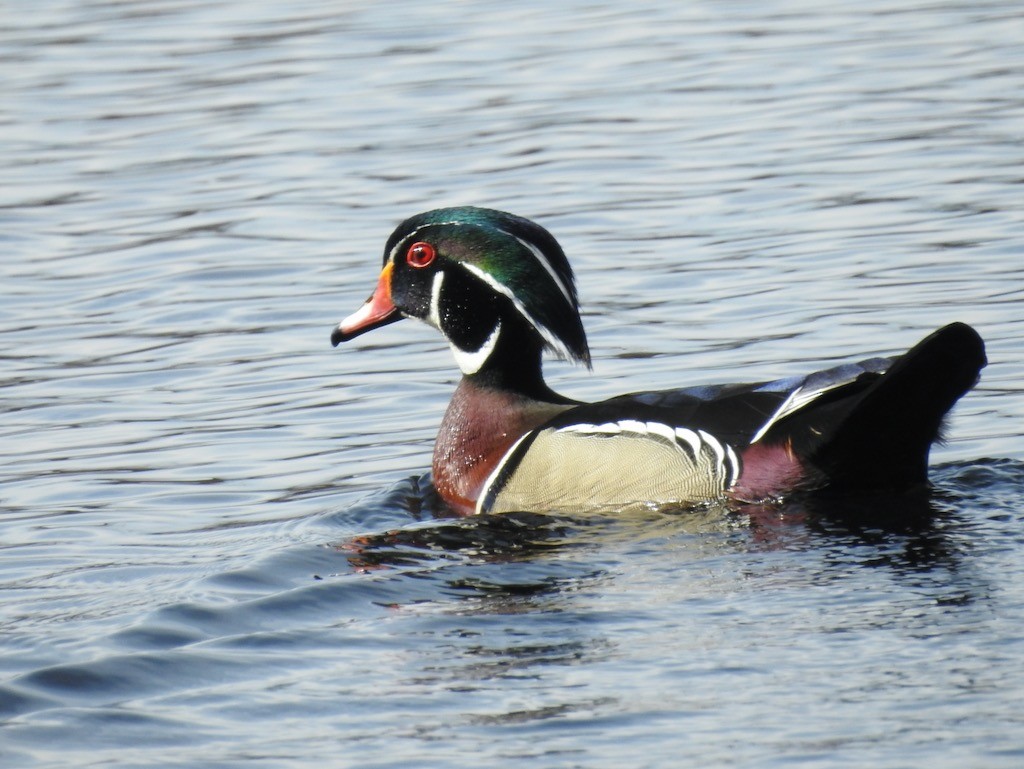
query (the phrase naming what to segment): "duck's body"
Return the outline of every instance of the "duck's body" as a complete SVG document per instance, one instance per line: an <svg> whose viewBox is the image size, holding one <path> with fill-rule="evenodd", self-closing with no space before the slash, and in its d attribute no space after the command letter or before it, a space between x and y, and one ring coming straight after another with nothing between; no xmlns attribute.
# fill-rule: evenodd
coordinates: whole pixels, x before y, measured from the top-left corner
<svg viewBox="0 0 1024 769"><path fill-rule="evenodd" d="M574 402L548 389L541 374L541 358L544 348L589 365L589 353L579 314L571 269L555 239L534 222L490 209L460 208L426 212L403 222L389 238L378 288L364 306L335 328L333 344L407 316L422 319L445 334L464 375L443 419L434 450L433 475L438 494L458 512L621 510L636 507L686 507L723 500L755 502L778 498L796 490L822 488L903 490L926 482L928 450L937 437L945 414L975 382L985 362L983 343L971 327L955 323L936 332L899 358L877 358L778 382L712 386L626 395L591 404Z"/></svg>

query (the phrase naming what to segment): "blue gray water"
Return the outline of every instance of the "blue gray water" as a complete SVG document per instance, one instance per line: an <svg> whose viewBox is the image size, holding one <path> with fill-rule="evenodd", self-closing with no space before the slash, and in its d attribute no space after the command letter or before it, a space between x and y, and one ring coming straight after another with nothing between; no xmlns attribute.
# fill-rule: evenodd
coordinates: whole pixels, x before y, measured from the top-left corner
<svg viewBox="0 0 1024 769"><path fill-rule="evenodd" d="M17 0L0 5L0 762L5 767L717 767L1020 767L1024 761L1024 391L1024 17L1018 2L694 2L442 3ZM438 520L420 481L456 372L444 343L430 330L407 321L332 351L329 330L371 292L385 238L402 217L453 203L496 206L539 220L558 236L577 269L595 372L550 364L551 384L580 399L650 388L781 377L846 360L899 351L950 319L974 323L988 340L991 366L951 419L948 443L932 452L935 493L923 506L890 499L825 512L791 506L757 520L718 513L581 521L544 517Z"/></svg>

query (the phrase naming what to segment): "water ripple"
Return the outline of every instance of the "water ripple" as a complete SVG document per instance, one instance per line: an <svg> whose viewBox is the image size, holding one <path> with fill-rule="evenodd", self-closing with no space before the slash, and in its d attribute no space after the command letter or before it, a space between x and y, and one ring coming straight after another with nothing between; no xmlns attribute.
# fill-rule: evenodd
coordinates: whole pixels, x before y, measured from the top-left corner
<svg viewBox="0 0 1024 769"><path fill-rule="evenodd" d="M0 7L0 249L0 412L3 765L36 767L91 763L290 766L323 761L379 766L636 765L841 763L1017 766L1024 651L1020 512L1021 336L1021 31L1016 3L865 2L846 9L807 3L510 5L484 0L459 5L193 2L48 2L28 14L17 4ZM384 240L395 222L426 207L468 203L499 206L540 220L560 238L576 268L597 375L549 364L551 384L580 399L684 384L783 377L842 360L898 351L949 319L975 323L988 341L991 367L953 416L948 444L934 451L936 491L924 508L885 503L748 512L590 521L444 518L426 480L434 434L456 376L446 346L431 330L406 322L331 351L329 329L370 293Z"/></svg>

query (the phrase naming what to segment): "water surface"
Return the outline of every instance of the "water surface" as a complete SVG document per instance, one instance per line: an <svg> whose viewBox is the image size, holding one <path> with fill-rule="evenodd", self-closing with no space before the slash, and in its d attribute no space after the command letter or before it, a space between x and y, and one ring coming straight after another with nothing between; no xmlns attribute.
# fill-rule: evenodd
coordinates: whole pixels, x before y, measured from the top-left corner
<svg viewBox="0 0 1024 769"><path fill-rule="evenodd" d="M1023 322L1024 18L1015 2L715 3L424 3L50 2L0 7L0 409L0 761L4 766L505 767L851 766L1018 767L1024 759L1024 604ZM595 372L549 364L550 383L578 399L707 382L772 378L904 348L951 319L975 324L989 343L990 368L952 417L947 444L933 451L933 497L811 509L796 504L758 516L718 512L583 521L539 516L458 520L436 517L422 477L456 372L443 340L423 326L403 322L332 351L329 329L370 293L384 241L396 222L427 207L488 204L537 219L558 236L576 267Z"/></svg>

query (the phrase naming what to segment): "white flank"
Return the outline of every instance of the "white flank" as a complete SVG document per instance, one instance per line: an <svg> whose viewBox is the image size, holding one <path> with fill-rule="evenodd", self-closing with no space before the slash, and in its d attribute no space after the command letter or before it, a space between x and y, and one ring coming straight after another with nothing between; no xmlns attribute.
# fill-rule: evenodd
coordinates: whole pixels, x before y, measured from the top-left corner
<svg viewBox="0 0 1024 769"><path fill-rule="evenodd" d="M739 477L740 461L732 447L719 441L716 437L702 430L695 431L684 427L675 428L659 422L624 419L619 421L600 424L584 423L571 424L557 429L558 433L577 433L585 435L612 435L625 433L666 440L681 452L689 451L688 457L699 463L702 454L706 455L705 449L710 450L714 460L714 471L717 477L722 479L724 488L729 489Z"/></svg>
<svg viewBox="0 0 1024 769"><path fill-rule="evenodd" d="M467 352L457 347L454 343L450 343L453 355L460 369L464 375L472 375L479 371L492 353L497 343L501 327L500 320L490 335L476 351Z"/></svg>

